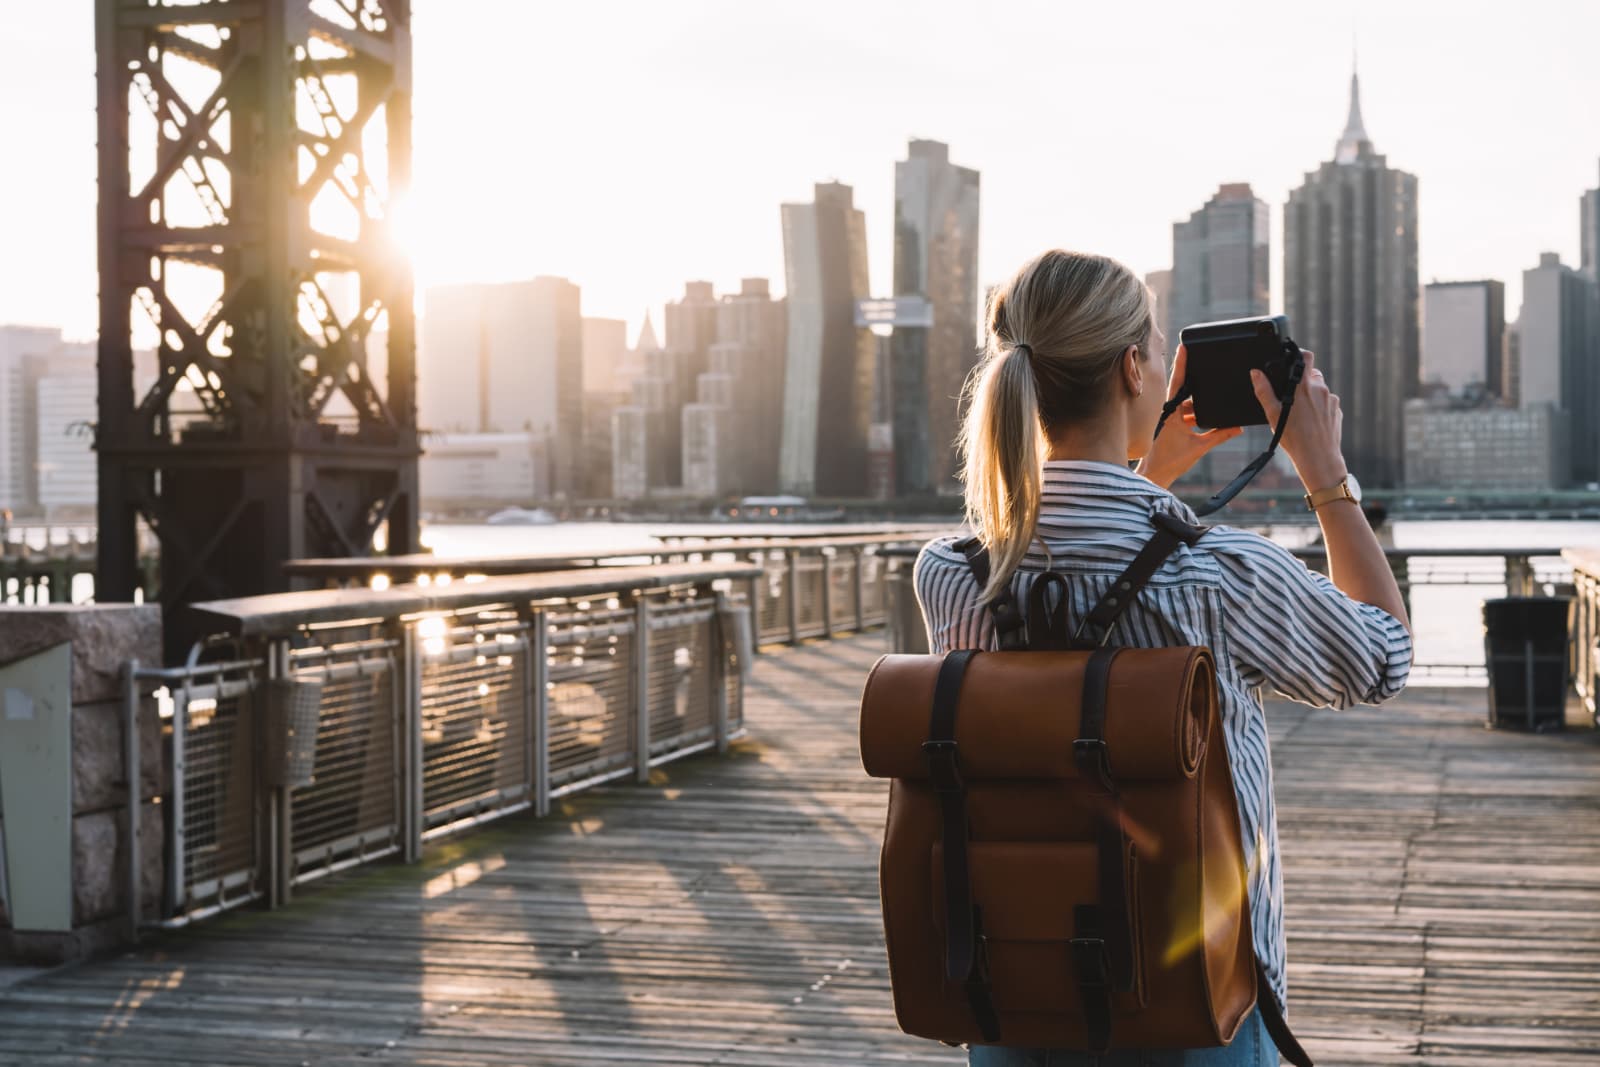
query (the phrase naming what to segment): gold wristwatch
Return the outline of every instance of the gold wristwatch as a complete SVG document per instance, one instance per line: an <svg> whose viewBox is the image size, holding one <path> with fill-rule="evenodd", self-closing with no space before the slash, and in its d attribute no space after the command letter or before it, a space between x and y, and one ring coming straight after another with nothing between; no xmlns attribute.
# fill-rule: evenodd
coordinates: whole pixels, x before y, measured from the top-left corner
<svg viewBox="0 0 1600 1067"><path fill-rule="evenodd" d="M1304 498L1308 510L1314 511L1322 505L1339 500L1347 500L1359 505L1362 497L1360 484L1353 474L1348 474L1337 485L1307 493Z"/></svg>

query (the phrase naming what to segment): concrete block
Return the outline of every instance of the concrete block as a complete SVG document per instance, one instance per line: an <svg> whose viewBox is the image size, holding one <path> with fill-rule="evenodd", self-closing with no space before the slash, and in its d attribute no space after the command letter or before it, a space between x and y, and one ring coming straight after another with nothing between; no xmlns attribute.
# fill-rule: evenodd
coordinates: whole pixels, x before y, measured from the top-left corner
<svg viewBox="0 0 1600 1067"><path fill-rule="evenodd" d="M119 841L121 813L105 811L74 818L72 833L73 873L73 926L85 925L121 912L122 882L120 873L125 863Z"/></svg>
<svg viewBox="0 0 1600 1067"><path fill-rule="evenodd" d="M78 815L125 805L127 792L122 724L123 710L122 701L74 706L72 714L72 735L73 813Z"/></svg>
<svg viewBox="0 0 1600 1067"><path fill-rule="evenodd" d="M121 669L133 657L150 666L162 662L161 612L158 605L108 604L100 605L6 605L0 612L0 666L16 661L65 641L73 646L73 704L84 704L119 699L122 692Z"/></svg>
<svg viewBox="0 0 1600 1067"><path fill-rule="evenodd" d="M124 743L124 706L121 700L76 706L73 710L73 812L81 814L125 805L127 792ZM140 742L141 798L148 799L165 792L170 778L162 744L163 724L154 700L146 700L139 710Z"/></svg>
<svg viewBox="0 0 1600 1067"><path fill-rule="evenodd" d="M146 700L139 710L138 717L140 734L141 797L147 800L168 791L170 787L170 768L167 763L163 743L164 722L160 717L155 700Z"/></svg>

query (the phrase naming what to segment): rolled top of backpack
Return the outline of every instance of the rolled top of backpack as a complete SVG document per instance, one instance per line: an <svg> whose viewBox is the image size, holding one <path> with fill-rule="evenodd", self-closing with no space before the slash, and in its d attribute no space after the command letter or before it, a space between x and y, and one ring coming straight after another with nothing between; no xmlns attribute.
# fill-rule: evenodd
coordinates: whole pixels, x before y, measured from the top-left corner
<svg viewBox="0 0 1600 1067"><path fill-rule="evenodd" d="M1061 779L1079 776L1073 743L1079 736L1085 672L1091 653L1080 651L983 652L974 657L961 686L956 732L959 765L963 776L976 779ZM1117 711L1104 722L1106 749L1113 775L1121 781L1191 778L1196 773L1215 711L1214 661L1206 647L1159 649L1122 648L1111 666L1108 701ZM881 658L867 679L862 701L860 746L865 772L877 778L926 779L931 772L922 745L929 735L929 711L941 662L937 656L888 655Z"/></svg>

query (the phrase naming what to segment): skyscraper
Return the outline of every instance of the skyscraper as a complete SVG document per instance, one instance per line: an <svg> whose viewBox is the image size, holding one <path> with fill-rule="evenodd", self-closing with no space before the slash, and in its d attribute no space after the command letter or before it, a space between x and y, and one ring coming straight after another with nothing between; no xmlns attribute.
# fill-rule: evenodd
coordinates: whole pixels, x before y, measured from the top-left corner
<svg viewBox="0 0 1600 1067"><path fill-rule="evenodd" d="M1389 167L1385 158L1376 152L1363 126L1357 77L1352 74L1349 118L1332 160L1306 175L1305 184L1291 192L1285 210L1285 305L1296 341L1317 353L1317 364L1343 402L1345 452L1353 471L1370 487L1398 486L1403 462L1403 405L1417 389L1419 371L1419 298L1417 252L1417 179L1412 175Z"/></svg>
<svg viewBox="0 0 1600 1067"><path fill-rule="evenodd" d="M1504 372L1505 332L1504 283L1492 280L1429 283L1424 290L1424 308L1422 325L1421 378L1423 386L1442 389L1457 395L1478 389L1495 396L1501 395Z"/></svg>
<svg viewBox="0 0 1600 1067"><path fill-rule="evenodd" d="M1269 212L1267 204L1254 196L1248 183L1234 183L1221 185L1216 194L1187 220L1173 224L1173 262L1169 310L1163 325L1174 348L1181 328L1195 323L1267 314L1270 301L1269 268Z"/></svg>
<svg viewBox="0 0 1600 1067"><path fill-rule="evenodd" d="M1580 268L1592 279L1600 283L1600 187L1583 192L1580 200L1581 250Z"/></svg>
<svg viewBox="0 0 1600 1067"><path fill-rule="evenodd" d="M1523 304L1519 317L1520 346L1517 399L1522 408L1547 403L1566 411L1571 443L1571 477L1578 482L1600 481L1600 368L1597 364L1600 323L1595 281L1561 263L1557 253L1543 253L1538 266L1523 272Z"/></svg>
<svg viewBox="0 0 1600 1067"><path fill-rule="evenodd" d="M786 302L772 299L766 278L743 278L739 293L722 296L718 307L716 338L709 360L711 372L729 375L732 380L732 410L730 431L737 442L737 470L730 473L729 486L754 494L774 493L779 484L779 462L782 433L787 325Z"/></svg>
<svg viewBox="0 0 1600 1067"><path fill-rule="evenodd" d="M575 493L576 456L581 439L583 367L582 330L579 287L561 277L540 277L529 281L489 285L459 285L428 290L419 356L418 393L421 426L435 432L528 432L548 442L551 467L547 481L555 493Z"/></svg>
<svg viewBox="0 0 1600 1067"><path fill-rule="evenodd" d="M977 361L979 197L979 172L950 163L948 146L934 140L911 140L906 160L896 163L894 294L898 297L921 297L931 305L931 327L896 326L890 342L890 389L897 492L925 492L953 484L957 465L955 443L958 421L958 399L967 374Z"/></svg>
<svg viewBox="0 0 1600 1067"><path fill-rule="evenodd" d="M870 330L855 325L855 304L869 295L865 214L854 207L851 186L833 182L816 184L813 203L782 204L788 308L788 328L780 482L785 491L830 497L859 497L866 492L866 463L873 383L874 341Z"/></svg>
<svg viewBox="0 0 1600 1067"><path fill-rule="evenodd" d="M628 353L625 320L604 318L584 317L582 321L583 389L586 394L614 394L628 391L628 384L622 376Z"/></svg>

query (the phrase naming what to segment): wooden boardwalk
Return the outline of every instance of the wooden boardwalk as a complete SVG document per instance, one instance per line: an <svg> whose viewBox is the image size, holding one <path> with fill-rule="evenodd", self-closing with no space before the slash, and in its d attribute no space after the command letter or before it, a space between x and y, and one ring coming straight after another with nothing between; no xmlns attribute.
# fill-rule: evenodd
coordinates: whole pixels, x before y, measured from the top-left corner
<svg viewBox="0 0 1600 1067"><path fill-rule="evenodd" d="M519 818L431 850L424 866L357 869L307 891L286 911L235 913L113 959L51 973L0 991L0 1063L21 1065L360 1064L471 1065L962 1063L963 1053L897 1033L889 1001L876 898L876 855L885 789L860 773L854 734L859 685L884 640L879 634L777 652L760 660L747 711L753 737L727 759L701 758L668 767L651 787L621 786L581 796L544 821ZM1411 693L1389 707L1338 713L1276 705L1271 711L1288 882L1292 1016L1319 1065L1585 1064L1600 1061L1600 737L1588 729L1537 738L1482 730L1481 691Z"/></svg>

